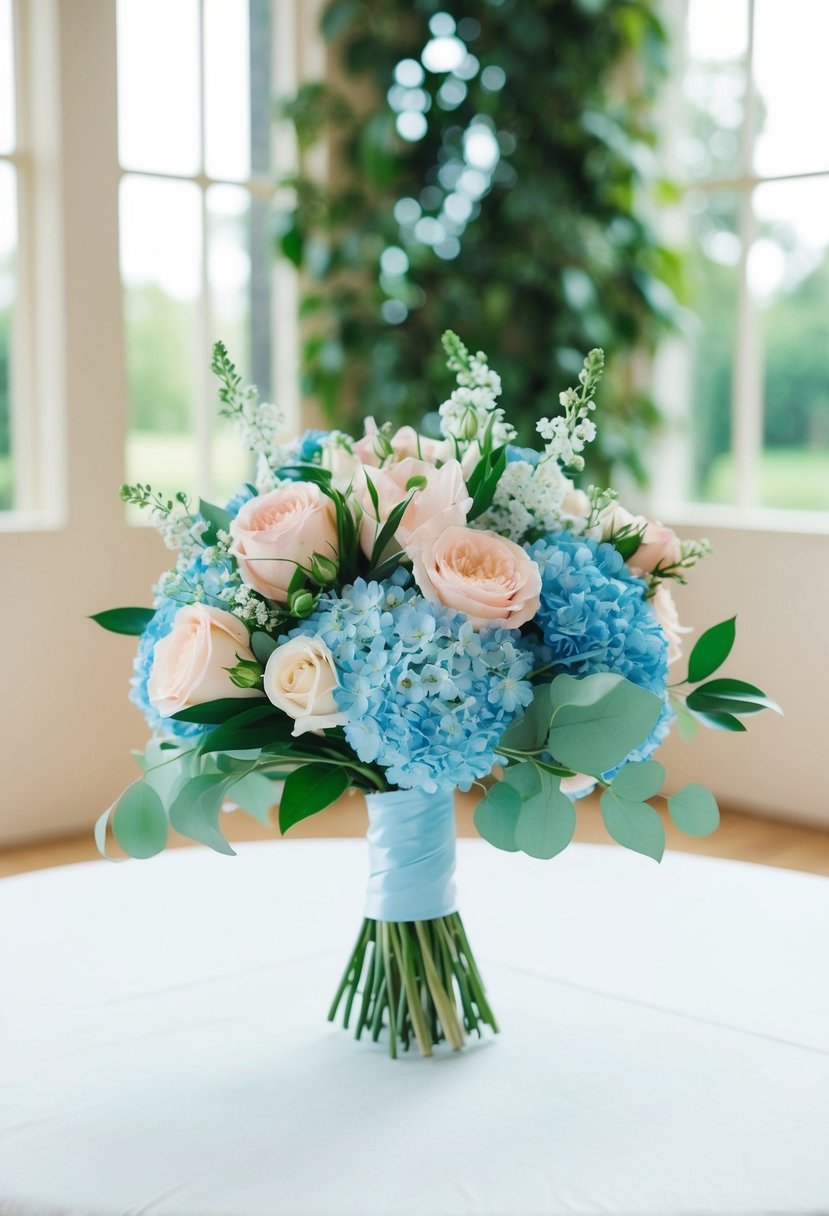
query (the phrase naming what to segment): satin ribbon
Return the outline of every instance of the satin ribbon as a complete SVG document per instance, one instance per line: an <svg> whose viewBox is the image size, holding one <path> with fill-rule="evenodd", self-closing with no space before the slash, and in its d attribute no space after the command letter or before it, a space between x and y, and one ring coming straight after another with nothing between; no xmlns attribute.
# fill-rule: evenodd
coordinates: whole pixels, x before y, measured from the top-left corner
<svg viewBox="0 0 829 1216"><path fill-rule="evenodd" d="M456 911L455 863L456 843L454 793L450 791L430 795L413 789L366 796L369 819L368 841L370 873L365 914L370 919L394 922L435 919Z"/></svg>

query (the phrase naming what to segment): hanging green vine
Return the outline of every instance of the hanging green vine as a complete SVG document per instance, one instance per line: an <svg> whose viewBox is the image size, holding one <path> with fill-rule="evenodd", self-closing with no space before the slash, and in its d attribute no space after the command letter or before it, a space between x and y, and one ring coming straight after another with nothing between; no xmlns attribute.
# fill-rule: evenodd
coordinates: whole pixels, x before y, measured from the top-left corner
<svg viewBox="0 0 829 1216"><path fill-rule="evenodd" d="M603 399L603 464L622 461L639 477L643 439L659 422L654 403L633 385L631 355L652 345L678 318L681 268L676 255L659 242L649 218L658 195L670 189L657 175L652 102L665 67L666 35L652 0L501 0L332 0L324 15L323 30L336 56L342 87L309 83L285 106L304 152L324 137L335 150L333 186L324 190L307 174L291 180L296 205L281 216L280 251L304 272L303 389L343 426L362 413L404 421L435 408L445 390L445 375L434 336L451 327L484 349L497 348L506 398L524 410L525 425L556 411L559 391L579 370L584 350L602 345L609 353L609 386Z"/></svg>

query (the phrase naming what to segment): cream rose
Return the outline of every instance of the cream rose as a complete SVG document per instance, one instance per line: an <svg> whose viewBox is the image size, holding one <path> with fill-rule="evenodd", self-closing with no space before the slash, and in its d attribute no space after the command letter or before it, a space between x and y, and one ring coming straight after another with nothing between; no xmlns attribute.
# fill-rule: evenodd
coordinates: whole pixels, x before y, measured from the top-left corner
<svg viewBox="0 0 829 1216"><path fill-rule="evenodd" d="M244 504L230 526L233 542L230 551L236 559L243 581L267 598L283 603L287 601L288 588L298 563L307 566L314 552L337 560L337 529L334 503L315 483L296 482L282 485L266 494L256 496Z"/></svg>
<svg viewBox="0 0 829 1216"><path fill-rule="evenodd" d="M532 619L540 606L541 577L537 564L516 544L492 532L454 526L445 529L437 539L424 546L414 557L414 572L419 587L426 598L464 612L475 627L518 627Z"/></svg>
<svg viewBox="0 0 829 1216"><path fill-rule="evenodd" d="M182 606L176 614L171 632L157 642L154 648L147 692L149 700L161 716L168 717L190 706L225 697L261 696L258 690L240 688L233 684L226 669L234 667L239 659L255 661L249 645L250 637L248 630L237 618L226 611L200 604Z"/></svg>
<svg viewBox="0 0 829 1216"><path fill-rule="evenodd" d="M680 624L678 614L674 600L670 590L664 583L659 583L650 603L657 621L668 639L668 665L673 664L682 657L683 649L682 635L693 631L688 627L684 627Z"/></svg>
<svg viewBox="0 0 829 1216"><path fill-rule="evenodd" d="M590 512L590 502L586 493L582 490L571 487L562 499L561 508L566 515L580 519L586 519Z"/></svg>
<svg viewBox="0 0 829 1216"><path fill-rule="evenodd" d="M309 637L296 637L278 646L268 660L264 675L264 691L271 702L295 721L292 733L295 737L309 731L316 731L345 724L348 715L338 710L334 697L334 690L338 685L338 677L330 650L322 640Z"/></svg>
<svg viewBox="0 0 829 1216"><path fill-rule="evenodd" d="M361 545L367 556L371 555L377 537L392 511L412 492L412 500L403 515L395 534L397 543L411 556L431 540L436 539L446 527L464 524L472 502L467 490L460 465L454 459L437 468L425 461L407 457L396 464L366 473L358 480L356 488L363 515L361 526ZM379 500L376 510L366 480L370 478Z"/></svg>

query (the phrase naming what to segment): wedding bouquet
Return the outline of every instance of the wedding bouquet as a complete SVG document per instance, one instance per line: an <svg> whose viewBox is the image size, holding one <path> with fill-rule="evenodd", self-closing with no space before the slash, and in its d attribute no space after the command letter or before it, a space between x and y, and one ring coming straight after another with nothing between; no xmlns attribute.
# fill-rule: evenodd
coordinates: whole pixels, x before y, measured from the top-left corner
<svg viewBox="0 0 829 1216"><path fill-rule="evenodd" d="M752 683L713 676L732 648L736 621L729 619L703 633L691 652L686 677L668 675L681 656L683 634L668 584L681 581L709 548L621 508L613 491L575 486L596 427L591 413L604 362L600 349L588 354L576 386L561 393L561 414L537 423L542 450L515 446L516 433L498 402L501 385L482 352L472 356L452 332L443 342L457 385L440 408L432 435L367 422L363 437L314 430L285 445L282 414L243 383L221 343L213 358L223 413L235 420L256 461L256 478L223 507L179 494L168 500L143 484L122 487L124 501L148 509L178 559L156 586L154 608L118 608L92 618L111 631L140 635L132 692L155 734L139 761L143 773L99 820L95 839L106 856L109 830L126 854L145 859L164 849L170 829L232 855L221 827L222 813L232 807L267 823L275 803L282 833L356 789L367 794L370 868L366 916L330 1012L376 1039L385 1033L392 1055L414 1041L425 1056L441 1039L460 1049L467 1035L497 1028L456 904L454 790L481 789L474 825L497 848L550 859L574 836L576 799L599 787L605 828L619 844L660 860L665 826L651 801L660 795L665 771L652 756L675 720L686 737L698 726L744 731L743 718L773 704ZM706 835L719 823L715 798L694 783L667 797L667 814L687 834Z"/></svg>

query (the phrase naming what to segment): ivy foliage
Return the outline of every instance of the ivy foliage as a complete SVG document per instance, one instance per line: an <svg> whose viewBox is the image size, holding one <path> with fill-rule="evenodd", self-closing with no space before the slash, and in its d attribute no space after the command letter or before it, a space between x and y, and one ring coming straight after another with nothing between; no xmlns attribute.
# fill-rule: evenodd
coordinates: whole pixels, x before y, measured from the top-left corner
<svg viewBox="0 0 829 1216"><path fill-rule="evenodd" d="M304 152L327 139L335 168L328 189L307 173L291 179L294 203L280 218L279 250L303 271L303 386L342 427L363 413L410 422L430 412L444 395L444 372L434 339L448 327L472 334L482 348L497 350L506 393L529 435L535 418L557 412L559 391L579 372L582 351L600 344L611 356L599 455L606 469L619 460L640 477L643 441L660 421L654 403L634 385L632 359L681 318L681 264L676 254L661 244L648 217L672 189L657 173L653 104L666 60L666 33L652 0L411 0L332 0L322 21L338 67L331 84L310 83L283 106ZM456 63L454 70L427 70L437 56Z"/></svg>

